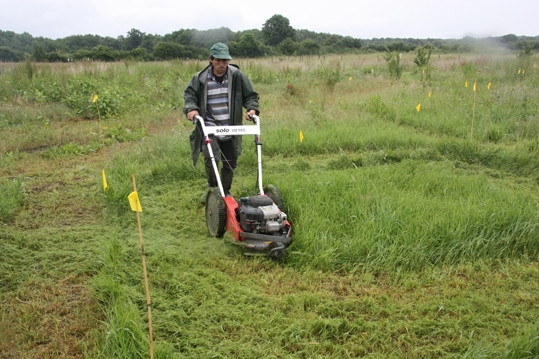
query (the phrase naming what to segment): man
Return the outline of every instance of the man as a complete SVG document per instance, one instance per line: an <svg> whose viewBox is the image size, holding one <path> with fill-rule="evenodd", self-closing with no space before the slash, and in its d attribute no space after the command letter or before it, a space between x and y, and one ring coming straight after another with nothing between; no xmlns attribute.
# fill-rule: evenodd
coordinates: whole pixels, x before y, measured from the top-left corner
<svg viewBox="0 0 539 359"><path fill-rule="evenodd" d="M246 109L245 119L251 120L249 116L254 114L259 115L259 94L255 92L249 79L237 66L229 63L231 59L228 47L222 43L215 43L210 50L209 65L201 71L194 75L184 92L184 112L188 120L193 121L196 115L202 116L206 126L218 126L243 125L242 107ZM225 195L229 195L238 158L241 154L242 146L242 136L214 136L211 145L217 165L222 162L220 176ZM193 163L196 167L200 152L204 153L205 170L208 183L208 187L217 187L217 181L203 136L201 128L198 124L190 137Z"/></svg>

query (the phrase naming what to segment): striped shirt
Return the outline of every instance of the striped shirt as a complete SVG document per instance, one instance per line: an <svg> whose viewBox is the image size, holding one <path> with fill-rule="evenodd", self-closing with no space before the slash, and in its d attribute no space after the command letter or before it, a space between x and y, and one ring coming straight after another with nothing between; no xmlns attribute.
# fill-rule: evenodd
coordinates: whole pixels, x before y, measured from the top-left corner
<svg viewBox="0 0 539 359"><path fill-rule="evenodd" d="M220 126L230 125L230 117L228 99L228 81L227 74L223 75L222 82L218 82L212 70L208 71L207 84L207 92L208 90L207 99L206 120Z"/></svg>

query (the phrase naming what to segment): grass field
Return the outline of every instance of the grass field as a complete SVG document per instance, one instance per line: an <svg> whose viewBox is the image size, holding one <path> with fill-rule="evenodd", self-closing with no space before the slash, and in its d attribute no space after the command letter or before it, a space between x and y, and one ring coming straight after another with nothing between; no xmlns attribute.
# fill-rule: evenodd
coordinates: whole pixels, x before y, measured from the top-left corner
<svg viewBox="0 0 539 359"><path fill-rule="evenodd" d="M33 64L0 64L0 358L146 358L150 356L147 309L136 215L130 210L127 195L133 191L132 173L135 177L143 211L140 215L151 298L155 358L539 358L539 88L538 58L486 52L482 54L433 54L429 69L419 69L413 62L414 54L402 54L402 77L393 79L382 54L238 60L260 94L265 183L278 185L296 235L284 263L245 255L226 240L208 237L200 197L206 186L202 166L192 167L188 139L193 126L182 115L184 87L203 62ZM232 190L234 197L254 194L256 179L256 157L251 139L246 138ZM109 188L102 188L103 170Z"/></svg>

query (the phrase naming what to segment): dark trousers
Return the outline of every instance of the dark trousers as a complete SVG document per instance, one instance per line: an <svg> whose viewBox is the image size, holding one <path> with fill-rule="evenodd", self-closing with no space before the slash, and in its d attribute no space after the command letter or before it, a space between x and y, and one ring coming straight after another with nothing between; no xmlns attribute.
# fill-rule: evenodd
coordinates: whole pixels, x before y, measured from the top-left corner
<svg viewBox="0 0 539 359"><path fill-rule="evenodd" d="M230 192L233 179L234 171L237 166L237 160L235 153L232 139L221 141L217 137L213 137L211 144L214 158L219 169L220 162L222 164L220 171L220 176L225 194ZM216 187L218 186L206 143L203 143L202 146L204 157L206 175L209 187Z"/></svg>

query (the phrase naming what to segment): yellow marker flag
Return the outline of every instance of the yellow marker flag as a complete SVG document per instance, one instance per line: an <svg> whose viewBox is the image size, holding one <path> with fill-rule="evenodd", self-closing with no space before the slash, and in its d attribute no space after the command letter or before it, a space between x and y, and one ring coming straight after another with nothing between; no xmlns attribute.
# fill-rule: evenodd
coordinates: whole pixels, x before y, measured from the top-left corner
<svg viewBox="0 0 539 359"><path fill-rule="evenodd" d="M429 91L428 96L430 99L432 96L432 91Z"/></svg>
<svg viewBox="0 0 539 359"><path fill-rule="evenodd" d="M349 77L349 81L352 81L352 77Z"/></svg>
<svg viewBox="0 0 539 359"><path fill-rule="evenodd" d="M98 99L98 95L96 94L94 94L92 102L95 103Z"/></svg>
<svg viewBox="0 0 539 359"><path fill-rule="evenodd" d="M465 88L468 88L468 82L465 82Z"/></svg>
<svg viewBox="0 0 539 359"><path fill-rule="evenodd" d="M300 142L302 142L304 138L302 131L300 129L299 136Z"/></svg>
<svg viewBox="0 0 539 359"><path fill-rule="evenodd" d="M474 81L473 89L474 93L476 90L476 84Z"/></svg>
<svg viewBox="0 0 539 359"><path fill-rule="evenodd" d="M102 177L103 187L104 191L106 191L108 187L107 181L106 179L106 175L104 170L102 170Z"/></svg>
<svg viewBox="0 0 539 359"><path fill-rule="evenodd" d="M416 110L419 112L420 112L421 106L421 104L419 104L416 106Z"/></svg>
<svg viewBox="0 0 539 359"><path fill-rule="evenodd" d="M492 89L491 88L491 82L489 82L487 86L488 90Z"/></svg>
<svg viewBox="0 0 539 359"><path fill-rule="evenodd" d="M129 203L132 211L138 212L142 212L142 210L140 202L138 197L138 193L135 191L128 195L128 197Z"/></svg>

